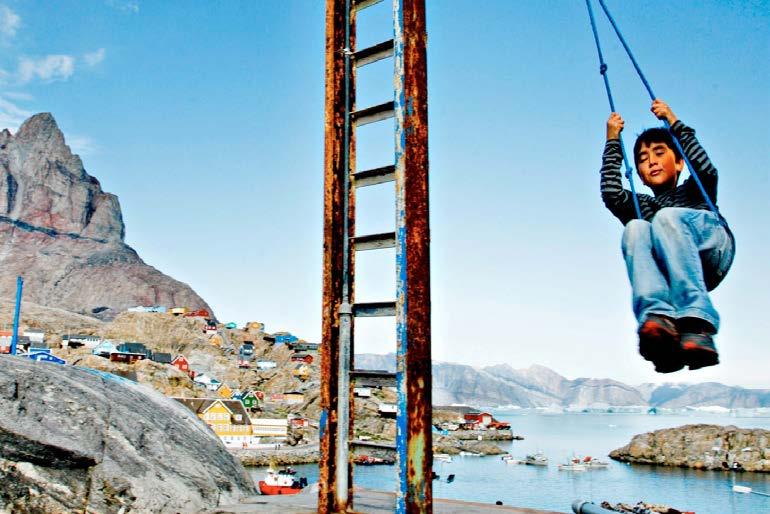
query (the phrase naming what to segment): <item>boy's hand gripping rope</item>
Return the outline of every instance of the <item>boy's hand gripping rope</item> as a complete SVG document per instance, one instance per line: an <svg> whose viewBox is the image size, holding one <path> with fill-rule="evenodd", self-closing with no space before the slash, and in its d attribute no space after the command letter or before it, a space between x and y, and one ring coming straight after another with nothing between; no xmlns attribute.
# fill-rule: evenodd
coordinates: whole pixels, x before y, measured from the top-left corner
<svg viewBox="0 0 770 514"><path fill-rule="evenodd" d="M595 22L593 11L589 0L586 0L586 5L588 10L591 26L595 41L600 64L600 74L602 75L610 106L611 112L616 112L615 106L611 90L607 73L608 67L604 60L603 55ZM621 147L621 151L626 170L625 175L629 182L636 214L638 219L643 219L641 212L637 195L634 184L632 170L626 153L622 135L618 135Z"/></svg>

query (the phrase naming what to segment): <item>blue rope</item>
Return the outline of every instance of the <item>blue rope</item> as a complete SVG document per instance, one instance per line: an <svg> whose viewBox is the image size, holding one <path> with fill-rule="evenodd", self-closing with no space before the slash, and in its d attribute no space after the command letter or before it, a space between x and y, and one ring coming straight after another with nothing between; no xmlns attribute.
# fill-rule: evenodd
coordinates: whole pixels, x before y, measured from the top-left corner
<svg viewBox="0 0 770 514"><path fill-rule="evenodd" d="M590 2L590 0L586 0L586 4L596 45L598 55L600 64L600 74L602 75L606 91L610 106L611 112L616 112L615 106L611 90L607 73L607 65L604 60L593 12ZM631 190L634 207L638 219L643 219L640 208L637 194L635 188L632 171L625 149L622 135L619 135L619 139L622 155L626 170L625 175L629 182Z"/></svg>
<svg viewBox="0 0 770 514"><path fill-rule="evenodd" d="M603 0L598 0L600 5L608 19L626 52L645 87L650 97L653 101L657 98L634 56L619 29ZM697 185L710 210L717 214L721 221L723 219L717 208L710 198L701 181L694 169L690 161L685 154L683 149L676 136L672 135L672 139L683 157L690 173ZM663 120L667 129L671 132L671 127L667 120ZM597 33L594 26L594 33Z"/></svg>

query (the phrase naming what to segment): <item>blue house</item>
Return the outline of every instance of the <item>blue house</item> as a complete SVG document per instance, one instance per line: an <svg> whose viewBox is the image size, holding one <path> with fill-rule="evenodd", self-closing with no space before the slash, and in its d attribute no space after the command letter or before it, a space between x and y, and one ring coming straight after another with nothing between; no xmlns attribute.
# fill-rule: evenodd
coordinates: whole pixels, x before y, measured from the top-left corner
<svg viewBox="0 0 770 514"><path fill-rule="evenodd" d="M116 346L112 342L105 340L94 348L93 347L92 354L103 357L109 358L110 354L117 351Z"/></svg>
<svg viewBox="0 0 770 514"><path fill-rule="evenodd" d="M270 335L265 335L264 338L265 341L273 343L275 345L291 344L299 340L297 337L287 332L280 332Z"/></svg>

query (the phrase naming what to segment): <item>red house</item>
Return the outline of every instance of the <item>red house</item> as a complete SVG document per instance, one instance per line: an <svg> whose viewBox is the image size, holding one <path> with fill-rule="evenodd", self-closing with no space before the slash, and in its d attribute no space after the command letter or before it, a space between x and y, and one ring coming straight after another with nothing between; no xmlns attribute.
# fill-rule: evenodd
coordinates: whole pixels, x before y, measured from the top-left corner
<svg viewBox="0 0 770 514"><path fill-rule="evenodd" d="M309 420L306 418L291 418L289 421L292 428L305 428L309 426Z"/></svg>
<svg viewBox="0 0 770 514"><path fill-rule="evenodd" d="M184 356L180 354L172 361L171 365L178 368L181 371L187 373L190 371L189 367L189 363Z"/></svg>
<svg viewBox="0 0 770 514"><path fill-rule="evenodd" d="M485 427L490 425L494 420L492 415L488 413L484 412L473 412L464 414L464 419L466 423L476 423Z"/></svg>
<svg viewBox="0 0 770 514"><path fill-rule="evenodd" d="M146 359L146 355L141 353L123 352L111 352L109 358L110 361L124 363L132 363L137 361Z"/></svg>
<svg viewBox="0 0 770 514"><path fill-rule="evenodd" d="M307 364L311 364L313 361L313 356L308 354L296 354L291 357L291 361L296 362L303 362Z"/></svg>

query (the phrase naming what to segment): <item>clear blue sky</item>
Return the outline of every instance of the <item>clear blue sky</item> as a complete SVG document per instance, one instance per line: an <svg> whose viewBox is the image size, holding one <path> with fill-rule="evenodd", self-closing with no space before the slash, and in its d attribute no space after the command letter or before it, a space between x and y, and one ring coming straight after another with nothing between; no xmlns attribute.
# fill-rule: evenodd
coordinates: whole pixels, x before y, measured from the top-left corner
<svg viewBox="0 0 770 514"><path fill-rule="evenodd" d="M582 0L514 1L428 0L433 318L434 358L471 364L547 365L568 376L613 377L627 382L712 380L755 387L770 387L770 281L768 274L770 179L770 2L763 0L607 1L654 88L697 133L721 173L719 205L736 233L738 252L732 272L713 297L724 319L718 342L724 364L712 369L659 376L637 355L629 288L619 249L622 226L603 208L598 191L598 172L608 109L584 4ZM114 0L66 1L0 0L0 125L14 128L32 112L52 112L89 172L121 200L128 241L148 263L189 284L211 304L222 321L262 320L270 331L287 330L312 341L320 337L323 168L324 12L321 0L233 1L229 2ZM618 107L626 119L626 139L657 122L649 112L650 101L602 16L598 18ZM393 298L393 253L361 257L357 285L360 301ZM360 233L393 227L393 187L379 186L359 196ZM391 125L360 129L360 168L392 162ZM364 321L357 326L357 350L383 353L396 348L392 321ZM390 98L389 61L360 73L361 106ZM360 16L361 45L390 38L389 1Z"/></svg>

